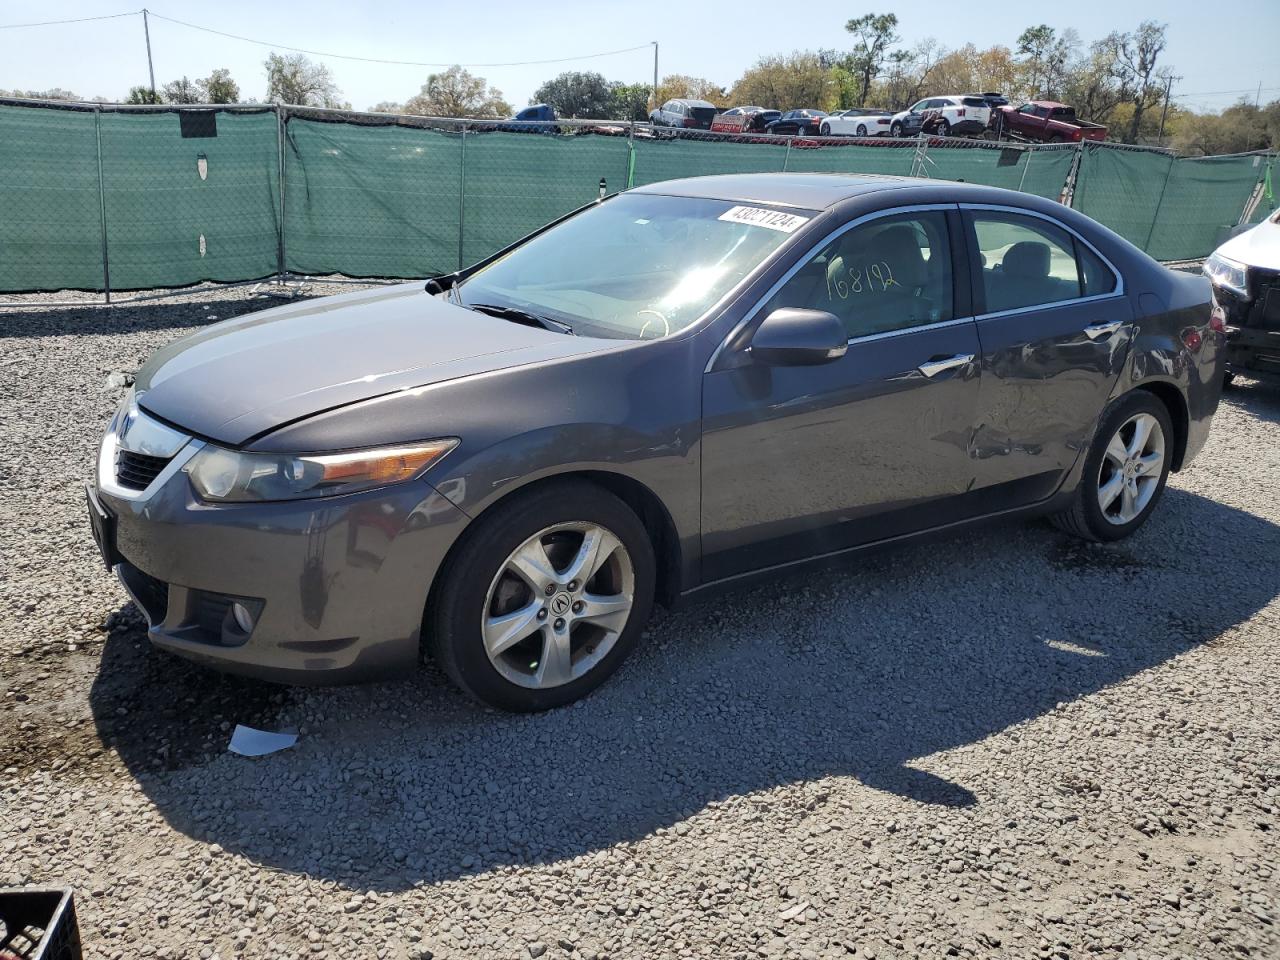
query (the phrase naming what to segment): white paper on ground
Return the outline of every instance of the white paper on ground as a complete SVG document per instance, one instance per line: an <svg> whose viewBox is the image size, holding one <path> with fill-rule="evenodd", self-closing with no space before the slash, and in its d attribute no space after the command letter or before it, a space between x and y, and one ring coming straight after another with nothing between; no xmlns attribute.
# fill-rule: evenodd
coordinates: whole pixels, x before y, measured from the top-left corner
<svg viewBox="0 0 1280 960"><path fill-rule="evenodd" d="M299 735L288 733L275 733L237 724L232 734L228 750L243 756L253 757L265 755L292 747L296 744Z"/></svg>

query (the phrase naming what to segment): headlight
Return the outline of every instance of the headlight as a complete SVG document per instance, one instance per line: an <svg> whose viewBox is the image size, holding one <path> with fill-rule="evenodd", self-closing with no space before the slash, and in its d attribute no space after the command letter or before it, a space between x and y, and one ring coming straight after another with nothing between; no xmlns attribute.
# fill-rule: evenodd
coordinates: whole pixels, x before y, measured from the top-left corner
<svg viewBox="0 0 1280 960"><path fill-rule="evenodd" d="M205 500L220 502L274 501L322 497L355 492L415 478L457 446L457 439L441 439L416 444L343 453L284 455L239 452L210 445L202 449L184 467L200 497Z"/></svg>
<svg viewBox="0 0 1280 960"><path fill-rule="evenodd" d="M1204 275L1208 277L1212 283L1237 294L1243 298L1248 298L1247 275L1247 266L1243 264L1227 258L1215 253L1208 258L1202 268Z"/></svg>

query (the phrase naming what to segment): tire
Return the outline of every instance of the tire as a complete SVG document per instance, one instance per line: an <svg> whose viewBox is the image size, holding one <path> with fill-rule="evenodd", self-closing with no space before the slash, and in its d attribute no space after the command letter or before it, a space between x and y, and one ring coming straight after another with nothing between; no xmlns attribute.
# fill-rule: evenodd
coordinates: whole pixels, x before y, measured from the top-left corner
<svg viewBox="0 0 1280 960"><path fill-rule="evenodd" d="M859 137L867 137L867 129L865 125L859 124L856 129L856 135Z"/></svg>
<svg viewBox="0 0 1280 960"><path fill-rule="evenodd" d="M821 126L819 131L821 136L831 136L831 131L830 127L828 123L823 123Z"/></svg>
<svg viewBox="0 0 1280 960"><path fill-rule="evenodd" d="M937 136L942 137L946 137L950 136L951 130L950 124L947 120L943 119L939 121L937 128Z"/></svg>
<svg viewBox="0 0 1280 960"><path fill-rule="evenodd" d="M656 564L652 544L642 522L623 501L593 484L577 480L543 485L500 504L481 516L467 531L437 585L424 623L429 653L457 686L486 705L514 712L539 712L575 701L597 688L618 668L638 642L651 613L656 581ZM611 545L605 559L580 582L559 580L561 573L567 576L587 537L579 528L612 534L616 547L603 535L596 540ZM549 562L553 593L539 592L510 563L518 551L527 551L536 539L541 546L536 556ZM487 635L496 647L523 630L523 638L491 656L486 646ZM618 607L629 590L630 606L594 615L578 609ZM538 612L514 621L525 610ZM561 658L550 655L553 650L565 651Z"/></svg>
<svg viewBox="0 0 1280 960"><path fill-rule="evenodd" d="M896 121L891 124L890 131L890 135L895 138L901 138L903 134L903 128L901 123Z"/></svg>
<svg viewBox="0 0 1280 960"><path fill-rule="evenodd" d="M1066 142L1065 138L1059 134L1055 134L1050 137L1048 142L1052 144L1061 144Z"/></svg>
<svg viewBox="0 0 1280 960"><path fill-rule="evenodd" d="M1175 440L1171 417L1163 402L1151 392L1138 389L1119 399L1105 411L1085 460L1082 476L1069 508L1050 518L1060 529L1082 539L1099 542L1116 541L1129 536L1145 523L1158 503L1167 481ZM1148 465L1144 470L1133 455L1133 426L1140 418L1148 426L1147 439L1137 453ZM1158 474L1150 459L1156 445L1160 451ZM1102 502L1105 492L1113 498L1105 511ZM1125 452L1126 465L1122 466L1117 454ZM1123 449L1112 447L1113 441L1118 441ZM1126 487L1136 492L1132 496Z"/></svg>

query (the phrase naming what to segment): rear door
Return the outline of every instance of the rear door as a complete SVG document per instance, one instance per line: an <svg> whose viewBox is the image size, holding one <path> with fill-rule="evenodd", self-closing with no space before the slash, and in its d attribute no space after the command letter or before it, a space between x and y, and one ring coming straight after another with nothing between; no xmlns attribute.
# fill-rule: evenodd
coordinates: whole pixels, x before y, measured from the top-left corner
<svg viewBox="0 0 1280 960"><path fill-rule="evenodd" d="M1014 208L964 206L963 213L970 252L982 371L977 423L971 443L977 469L976 489L988 491L990 503L1013 506L1037 502L1052 494L1091 440L1096 423L1118 377L1129 348L1133 314L1119 274L1084 239L1049 217Z"/></svg>
<svg viewBox="0 0 1280 960"><path fill-rule="evenodd" d="M728 343L703 380L702 498L703 574L708 581L834 551L959 519L974 473L967 447L979 396L976 329L971 316L959 218L954 204L883 213L849 224L803 257L751 315L747 330L777 308L799 307L829 311L842 320L850 336L845 356L818 366L770 366L754 360L743 340Z"/></svg>

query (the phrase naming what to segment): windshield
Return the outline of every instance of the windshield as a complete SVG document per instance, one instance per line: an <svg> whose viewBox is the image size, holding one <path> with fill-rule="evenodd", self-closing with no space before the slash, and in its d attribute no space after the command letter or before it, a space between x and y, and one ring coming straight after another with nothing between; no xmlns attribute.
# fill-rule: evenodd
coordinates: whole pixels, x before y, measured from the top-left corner
<svg viewBox="0 0 1280 960"><path fill-rule="evenodd" d="M654 338L677 332L700 318L711 307L817 213L809 210L785 210L726 201L632 193L622 195L591 208L526 243L469 278L457 287L457 298L463 306L488 305L522 310L569 324L578 335L620 338Z"/></svg>

